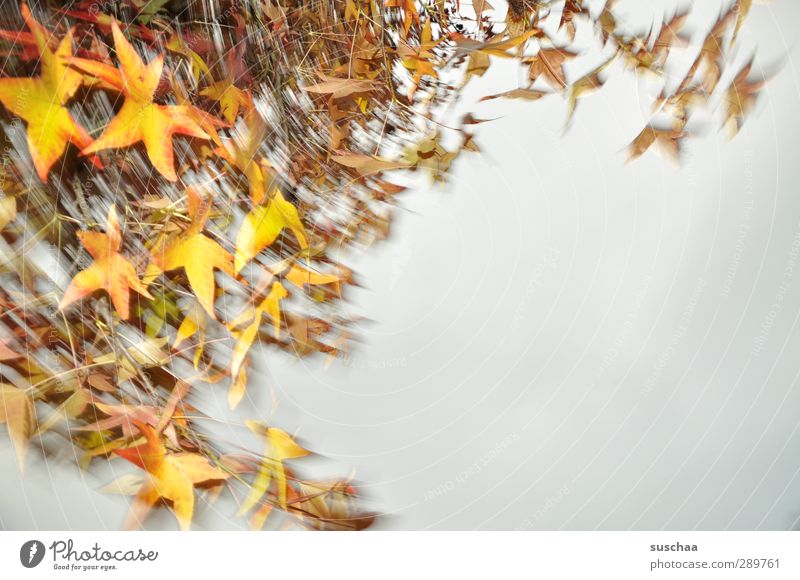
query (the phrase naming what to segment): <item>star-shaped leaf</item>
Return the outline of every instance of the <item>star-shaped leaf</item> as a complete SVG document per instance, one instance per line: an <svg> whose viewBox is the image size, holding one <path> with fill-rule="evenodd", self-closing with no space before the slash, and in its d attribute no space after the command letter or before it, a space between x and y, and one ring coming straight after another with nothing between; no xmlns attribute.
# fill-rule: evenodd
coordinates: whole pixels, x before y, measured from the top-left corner
<svg viewBox="0 0 800 580"><path fill-rule="evenodd" d="M276 189L267 205L254 208L245 218L236 240L235 269L237 273L253 258L262 250L272 244L284 228L291 229L300 245L304 250L308 245L304 228L296 207L290 202L286 200L280 191Z"/></svg>
<svg viewBox="0 0 800 580"><path fill-rule="evenodd" d="M88 75L94 76L117 88L126 98L122 107L97 140L81 152L86 155L107 149L123 148L142 142L153 165L167 180L176 181L177 177L174 166L173 135L180 134L203 139L211 138L204 129L197 123L189 105L174 106L157 104L153 100L162 73L164 59L163 54L146 65L125 37L115 21L111 24L119 65L119 70L102 63L85 59L73 59L72 66Z"/></svg>
<svg viewBox="0 0 800 580"><path fill-rule="evenodd" d="M280 301L287 297L288 293L283 285L277 281L273 283L269 294L252 312L252 317L247 327L240 332L234 332L237 342L233 350L231 369L232 384L229 394L229 406L235 409L244 394L244 385L237 381L241 372L245 372L244 365L247 354L260 330L262 316L266 313L272 321L275 340L280 338L281 319ZM246 318L251 312L246 312L239 319ZM238 320L231 323L232 326L238 326Z"/></svg>
<svg viewBox="0 0 800 580"><path fill-rule="evenodd" d="M247 109L251 106L251 102L249 94L235 86L229 78L224 80L216 82L202 90L200 94L208 97L218 102L223 116L229 123L234 123L239 115L240 109Z"/></svg>
<svg viewBox="0 0 800 580"><path fill-rule="evenodd" d="M129 293L131 289L148 298L152 299L145 285L140 281L132 264L119 252L121 244L121 232L114 205L109 210L106 233L83 231L77 234L81 243L94 259L92 264L73 278L62 299L59 307L60 311L76 300L82 299L100 289L107 291L116 310L122 319L128 320L130 314L129 303Z"/></svg>
<svg viewBox="0 0 800 580"><path fill-rule="evenodd" d="M82 83L82 74L68 67L67 63L72 56L72 30L68 32L53 52L49 44L52 35L33 18L27 6L23 3L21 10L26 23L31 32L40 56L40 76L32 78L0 78L0 101L12 113L26 121L28 146L37 173L42 181L46 181L51 167L63 154L69 142L82 149L92 145L92 138L73 118L65 105L75 94Z"/></svg>
<svg viewBox="0 0 800 580"><path fill-rule="evenodd" d="M567 86L564 64L569 60L577 56L577 53L572 52L562 48L541 48L537 54L529 59L530 64L529 75L531 82L535 82L540 76L544 77L552 87L559 91L564 90Z"/></svg>
<svg viewBox="0 0 800 580"><path fill-rule="evenodd" d="M239 513L243 514L256 505L269 488L271 481L275 479L278 489L278 496L281 507L286 508L287 488L287 480L283 462L288 459L292 459L306 456L310 454L308 450L302 447L286 432L278 428L270 427L255 421L246 421L249 428L254 432L263 436L266 442L264 455L262 459L259 471L251 487L250 492L240 508Z"/></svg>
<svg viewBox="0 0 800 580"><path fill-rule="evenodd" d="M232 260L233 256L212 239L202 233L207 220L210 207L191 186L187 191L191 224L189 228L177 236L159 245L152 253L153 258L145 279L150 280L154 273L174 270L183 268L198 301L211 317L215 319L214 308L215 283L214 270L218 269L233 276Z"/></svg>
<svg viewBox="0 0 800 580"><path fill-rule="evenodd" d="M194 487L199 484L228 479L227 473L211 465L206 457L193 453L182 452L176 453L168 452L157 430L147 424L136 422L137 427L144 437L146 442L134 447L115 449L116 453L146 471L147 476L138 491L129 514L127 527L134 527L142 522L153 505L161 499L168 500L182 530L189 530L194 509Z"/></svg>

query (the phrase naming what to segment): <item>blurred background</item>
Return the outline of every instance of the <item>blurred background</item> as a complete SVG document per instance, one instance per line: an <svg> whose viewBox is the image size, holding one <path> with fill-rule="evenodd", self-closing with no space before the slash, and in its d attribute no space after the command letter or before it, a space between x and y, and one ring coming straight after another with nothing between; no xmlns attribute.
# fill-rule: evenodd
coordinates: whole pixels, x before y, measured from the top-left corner
<svg viewBox="0 0 800 580"><path fill-rule="evenodd" d="M800 3L780 0L754 7L741 34L741 59L757 51L753 74L773 77L737 138L716 131L714 119L698 120L679 167L652 151L627 165L625 148L647 122L656 87L616 65L605 89L582 100L570 127L565 130L565 101L556 95L536 102L494 100L476 105L479 97L516 87L523 72L497 64L469 85L462 108L494 121L478 126L478 142L484 153L461 156L444 188L416 175L395 216L390 239L350 258L362 286L349 291L351 313L363 316L348 360L298 359L263 349L262 389L251 388L236 415L260 417L293 433L325 459L296 464L300 471L332 475L353 471L368 506L382 514L377 529L777 529L800 529L800 331L800 94L796 32ZM77 472L73 457L46 459L32 451L23 477L5 435L0 441L0 529L118 529L123 521L129 500L99 490L122 472ZM196 528L235 529L244 525L231 504L198 502ZM676 4L666 1L620 2L620 12L646 28ZM702 34L719 12L720 1L698 2L689 27ZM202 404L227 413L225 388L200 393ZM148 521L148 528L174 528L174 518L165 513Z"/></svg>

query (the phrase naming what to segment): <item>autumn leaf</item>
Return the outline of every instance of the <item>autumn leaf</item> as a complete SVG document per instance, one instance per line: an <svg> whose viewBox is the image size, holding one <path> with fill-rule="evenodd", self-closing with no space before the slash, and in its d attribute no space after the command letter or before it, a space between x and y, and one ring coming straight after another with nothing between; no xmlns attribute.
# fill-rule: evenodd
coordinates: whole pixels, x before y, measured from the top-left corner
<svg viewBox="0 0 800 580"><path fill-rule="evenodd" d="M81 243L94 259L92 264L73 278L59 305L60 311L75 301L85 298L97 290L105 290L110 296L115 309L123 320L127 320L130 314L129 301L129 291L133 290L145 297L152 299L147 289L140 281L132 264L119 252L121 244L121 232L114 205L110 207L107 222L106 233L84 231L77 234Z"/></svg>
<svg viewBox="0 0 800 580"><path fill-rule="evenodd" d="M59 43L55 51L48 46L52 36L32 16L26 4L22 4L21 11L34 39L40 55L40 76L33 78L0 78L0 101L12 113L23 119L27 125L27 143L37 174L46 183L51 166L63 155L67 145L71 143L81 150L93 144L91 137L74 119L65 105L75 94L82 83L81 74L69 68L66 63L72 58L72 31L70 30Z"/></svg>
<svg viewBox="0 0 800 580"><path fill-rule="evenodd" d="M189 204L189 216L191 223L189 229L161 245L151 252L153 259L146 276L149 281L156 271L165 272L183 268L198 301L211 317L215 318L214 308L215 286L214 269L233 275L231 264L233 256L212 239L202 233L208 218L208 203L202 199L195 188L189 186L187 193Z"/></svg>
<svg viewBox="0 0 800 580"><path fill-rule="evenodd" d="M234 346L231 363L232 386L229 395L229 406L233 409L238 405L244 393L244 385L240 379L240 373L244 371L244 365L246 357L260 329L263 314L269 315L273 325L273 333L276 340L280 339L281 317L280 301L287 297L288 293L283 285L275 281L269 293L252 312L252 318L247 326L240 332L234 331L234 335L237 339L236 345Z"/></svg>
<svg viewBox="0 0 800 580"><path fill-rule="evenodd" d="M251 101L247 92L240 89L234 85L230 78L216 82L200 91L201 95L206 96L218 102L219 106L224 118L230 123L234 123L239 115L240 109L248 109L251 105Z"/></svg>
<svg viewBox="0 0 800 580"><path fill-rule="evenodd" d="M0 232L5 229L5 227L16 219L17 212L16 199L13 197L5 197L0 200Z"/></svg>
<svg viewBox="0 0 800 580"><path fill-rule="evenodd" d="M629 147L629 160L636 159L649 149L653 144L658 144L667 155L674 160L677 160L680 152L680 140L685 134L683 131L672 128L668 129L660 129L648 124L634 140Z"/></svg>
<svg viewBox="0 0 800 580"><path fill-rule="evenodd" d="M387 8L401 8L404 14L403 25L404 36L407 37L413 22L418 26L420 25L420 17L416 7L415 0L384 0L384 6Z"/></svg>
<svg viewBox="0 0 800 580"><path fill-rule="evenodd" d="M587 10L583 5L582 0L565 0L562 10L561 19L559 25L559 30L566 29L568 38L572 41L574 41L576 33L575 17L577 16L586 14Z"/></svg>
<svg viewBox="0 0 800 580"><path fill-rule="evenodd" d="M137 375L140 369L150 368L164 365L170 360L170 356L163 350L167 343L167 337L157 338L145 336L140 336L132 338L125 336L126 347L124 356L120 356L120 351L106 353L93 359L96 365L115 365L117 369L117 377L118 383L124 382Z"/></svg>
<svg viewBox="0 0 800 580"><path fill-rule="evenodd" d="M731 136L735 135L742 127L746 117L755 104L758 94L766 83L765 79L754 81L749 80L753 62L751 61L740 70L727 90L724 98L725 106L725 123L729 125Z"/></svg>
<svg viewBox="0 0 800 580"><path fill-rule="evenodd" d="M321 73L318 74L323 81L316 84L303 87L306 92L330 95L332 99L340 99L350 97L354 95L367 93L381 86L375 82L365 79L332 77Z"/></svg>
<svg viewBox="0 0 800 580"><path fill-rule="evenodd" d="M35 411L33 399L24 391L10 384L0 383L0 423L5 423L10 437L15 449L20 469L24 468L26 449L28 441L35 429Z"/></svg>
<svg viewBox="0 0 800 580"><path fill-rule="evenodd" d="M251 109L245 117L244 129L215 150L216 153L244 174L252 203L257 205L263 203L267 189L271 182L271 177L266 161L262 159L258 152L266 134L267 128L263 120L258 113Z"/></svg>
<svg viewBox="0 0 800 580"><path fill-rule="evenodd" d="M302 249L307 248L308 244L304 227L296 207L290 202L286 200L280 191L276 189L266 206L257 206L247 214L237 235L234 271L238 274L244 266L260 252L272 244L284 228L289 228L295 236Z"/></svg>
<svg viewBox="0 0 800 580"><path fill-rule="evenodd" d="M395 161L384 159L374 156L359 154L350 153L342 155L334 155L330 158L337 163L353 169L358 172L362 177L389 170L407 167L409 165L401 161Z"/></svg>
<svg viewBox="0 0 800 580"><path fill-rule="evenodd" d="M567 87L567 83L564 68L565 63L569 60L578 56L578 54L562 48L541 48L535 56L530 58L529 78L531 82L535 82L542 75L554 89L561 91Z"/></svg>
<svg viewBox="0 0 800 580"><path fill-rule="evenodd" d="M184 40L180 34L174 33L165 45L167 49L183 56L189 60L193 77L195 82L199 82L202 76L211 74L209 69L202 57L189 46Z"/></svg>
<svg viewBox="0 0 800 580"><path fill-rule="evenodd" d="M753 0L736 0L735 6L737 18L733 34L733 41L735 41L752 7Z"/></svg>
<svg viewBox="0 0 800 580"><path fill-rule="evenodd" d="M489 68L490 66L490 56L481 52L475 51L470 54L467 62L466 73L464 83L465 84L473 77L482 77Z"/></svg>
<svg viewBox="0 0 800 580"><path fill-rule="evenodd" d="M187 340L199 332L201 335L201 344L202 342L202 337L205 333L206 319L206 315L201 305L197 302L193 300L177 330L175 341L171 347L176 350Z"/></svg>
<svg viewBox="0 0 800 580"><path fill-rule="evenodd" d="M252 485L249 493L239 509L239 515L244 514L257 504L269 488L270 482L274 479L278 488L278 502L281 507L286 508L287 486L287 480L283 462L288 459L292 459L307 456L310 452L296 443L290 435L281 429L270 427L256 421L246 421L249 429L265 438L266 444L259 471Z"/></svg>
<svg viewBox="0 0 800 580"><path fill-rule="evenodd" d="M688 43L688 38L680 33L688 17L688 12L678 12L668 21L663 23L657 37L652 41L653 51L657 53L662 53L665 57L669 53L670 49L676 46L686 46Z"/></svg>
<svg viewBox="0 0 800 580"><path fill-rule="evenodd" d="M41 434L51 429L62 420L69 420L74 419L84 411L90 400L90 394L84 389L78 388L44 420L39 423L36 433Z"/></svg>
<svg viewBox="0 0 800 580"><path fill-rule="evenodd" d="M535 101L550 94L546 92L540 91L534 89L519 88L491 95L485 96L480 99L482 102L499 98L518 99Z"/></svg>
<svg viewBox="0 0 800 580"><path fill-rule="evenodd" d="M697 64L702 62L704 66L702 84L707 94L713 93L722 75L722 69L724 65L724 50L725 45L724 38L735 16L737 6L735 3L730 9L720 16L705 39L698 57ZM696 70L696 65L691 68Z"/></svg>
<svg viewBox="0 0 800 580"><path fill-rule="evenodd" d="M73 59L72 66L88 75L93 75L117 87L126 97L122 107L95 142L83 149L82 154L87 155L103 150L128 147L139 142L143 142L151 163L167 180L176 181L172 135L179 134L202 139L211 138L193 118L188 105L174 106L157 104L152 101L162 73L164 59L163 54L146 65L123 35L115 20L111 25L120 69L114 69L102 63L85 59Z"/></svg>
<svg viewBox="0 0 800 580"><path fill-rule="evenodd" d="M126 527L136 527L142 522L153 505L162 498L172 503L172 510L182 530L189 530L194 510L194 487L199 484L227 479L229 474L211 465L207 458L196 453L181 452L177 453L168 452L157 430L147 424L136 422L138 428L146 441L138 446L116 449L115 453L145 470L147 476L139 489L133 502Z"/></svg>
<svg viewBox="0 0 800 580"><path fill-rule="evenodd" d="M614 61L616 54L604 63L590 72L578 79L571 85L568 97L567 124L571 120L580 98L601 88L605 82L600 76L610 64Z"/></svg>
<svg viewBox="0 0 800 580"><path fill-rule="evenodd" d="M502 58L512 58L513 54L509 52L512 49L521 50L531 37L537 33L537 29L533 29L517 34L512 34L507 38L503 38L499 36L489 41L476 46L474 49L490 56L494 56Z"/></svg>

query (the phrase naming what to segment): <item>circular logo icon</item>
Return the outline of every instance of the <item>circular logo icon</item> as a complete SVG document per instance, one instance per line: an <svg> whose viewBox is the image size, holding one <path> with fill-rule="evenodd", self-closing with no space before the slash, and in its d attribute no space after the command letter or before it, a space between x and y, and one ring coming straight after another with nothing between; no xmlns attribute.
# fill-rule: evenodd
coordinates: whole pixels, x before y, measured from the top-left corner
<svg viewBox="0 0 800 580"><path fill-rule="evenodd" d="M41 541L35 540L30 540L23 544L20 550L20 560L23 566L27 568L33 568L40 564L44 557L46 550L44 545Z"/></svg>

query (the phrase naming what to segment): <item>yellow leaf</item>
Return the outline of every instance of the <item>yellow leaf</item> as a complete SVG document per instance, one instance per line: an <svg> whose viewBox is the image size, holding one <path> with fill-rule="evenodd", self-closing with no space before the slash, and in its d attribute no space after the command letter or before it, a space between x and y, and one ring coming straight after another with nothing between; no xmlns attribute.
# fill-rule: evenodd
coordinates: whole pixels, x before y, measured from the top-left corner
<svg viewBox="0 0 800 580"><path fill-rule="evenodd" d="M208 217L209 205L202 200L196 190L190 187L187 191L189 202L190 228L173 239L165 242L151 252L153 259L147 278L149 281L154 269L162 271L170 271L183 268L198 301L212 319L216 318L214 311L215 284L214 269L233 275L231 264L233 256L225 250L214 240L201 233Z"/></svg>
<svg viewBox="0 0 800 580"><path fill-rule="evenodd" d="M273 196L266 206L258 206L248 213L237 235L234 265L234 272L238 274L245 265L261 251L273 243L284 228L291 229L302 249L306 249L308 245L304 228L296 207L290 202L285 199L279 190L275 190Z"/></svg>
<svg viewBox="0 0 800 580"><path fill-rule="evenodd" d="M134 500L128 520L128 527L132 527L142 522L153 505L162 498L172 502L172 510L182 530L189 530L194 509L194 486L209 481L225 480L229 477L227 473L211 465L206 457L193 453L168 453L158 432L150 426L142 423L135 423L145 438L145 442L135 447L116 449L115 453L145 470L147 475Z"/></svg>
<svg viewBox="0 0 800 580"><path fill-rule="evenodd" d="M232 375L231 385L228 394L228 400L229 408L233 410L237 407L243 397L246 390L247 380L247 373L248 361L243 361L238 367L235 375Z"/></svg>
<svg viewBox="0 0 800 580"><path fill-rule="evenodd" d="M223 81L219 81L199 92L201 95L206 96L218 102L222 113L226 120L230 123L234 123L239 114L240 108L246 108L250 106L250 99L247 93L237 87L228 79Z"/></svg>
<svg viewBox="0 0 800 580"><path fill-rule="evenodd" d="M267 491L270 481L274 478L278 487L279 505L286 510L287 480L283 464L284 460L306 456L311 453L296 443L293 438L284 431L278 428L269 427L261 423L249 420L245 422L251 430L265 438L266 445L259 472L245 501L238 512L243 514L254 506Z"/></svg>
<svg viewBox="0 0 800 580"><path fill-rule="evenodd" d="M72 29L67 33L53 53L47 42L52 35L41 26L31 15L27 5L23 4L20 10L34 38L40 55L41 75L35 78L0 78L0 101L12 113L23 119L27 125L27 141L36 171L41 181L46 181L51 167L64 153L66 146L70 143L80 148L86 148L92 144L92 140L86 130L76 123L65 104L75 95L82 83L82 75L66 66L72 55Z"/></svg>
<svg viewBox="0 0 800 580"><path fill-rule="evenodd" d="M16 219L16 199L13 197L7 197L0 199L0 232L10 223Z"/></svg>
<svg viewBox="0 0 800 580"><path fill-rule="evenodd" d="M90 400L90 396L86 390L79 388L54 410L38 427L37 433L41 434L49 430L56 425L59 421L73 419L83 412Z"/></svg>
<svg viewBox="0 0 800 580"><path fill-rule="evenodd" d="M237 342L233 350L231 365L231 372L232 382L229 394L229 404L232 410L237 405L243 396L246 384L246 377L239 376L244 372L245 359L259 331L262 317L265 312L272 318L275 339L280 339L280 301L287 297L288 293L280 282L274 282L268 296L255 308L252 320L248 326L237 335Z"/></svg>
<svg viewBox="0 0 800 580"><path fill-rule="evenodd" d="M27 443L34 430L35 422L35 409L33 399L24 391L12 385L0 383L0 422L5 423L10 437L15 449L20 469L24 469L24 462Z"/></svg>

